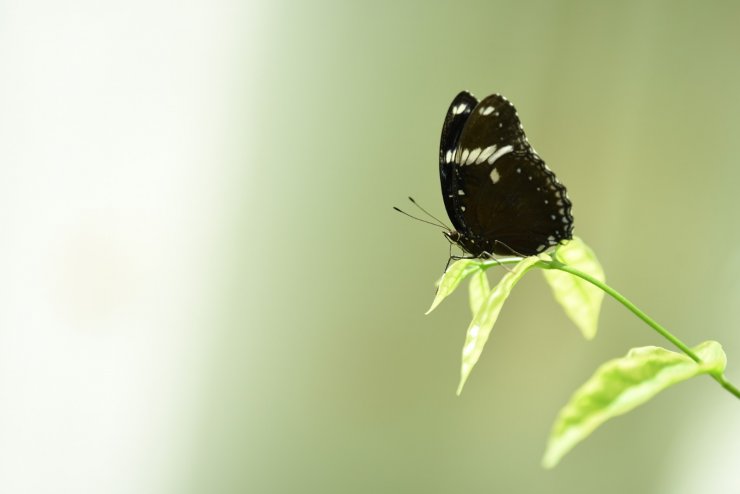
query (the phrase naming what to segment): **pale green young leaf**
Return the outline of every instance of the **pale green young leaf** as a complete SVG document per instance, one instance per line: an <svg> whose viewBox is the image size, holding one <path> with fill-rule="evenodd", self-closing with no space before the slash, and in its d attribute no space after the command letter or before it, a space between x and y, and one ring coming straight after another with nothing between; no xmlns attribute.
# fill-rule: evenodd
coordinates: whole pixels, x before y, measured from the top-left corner
<svg viewBox="0 0 740 494"><path fill-rule="evenodd" d="M701 363L697 363L687 356L658 347L650 346L631 349L625 357L611 360L599 367L593 376L573 394L569 402L560 412L553 426L542 463L545 468L552 468L577 444L588 436L603 423L612 418L626 413L649 400L663 390L675 384L701 374L721 375L726 365L726 358L720 344L714 341L707 341L694 348L696 355L701 359Z"/></svg>
<svg viewBox="0 0 740 494"><path fill-rule="evenodd" d="M489 293L474 316L467 331L466 338L462 354L461 378L457 391L459 395L472 369L478 360L501 309L516 283L521 279L523 275L539 261L538 257L534 256L522 259L513 269L503 276L499 282Z"/></svg>
<svg viewBox="0 0 740 494"><path fill-rule="evenodd" d="M592 339L596 334L599 314L604 295L603 291L590 283L580 278L556 269L545 269L543 273L553 292L555 298L564 309L569 318L574 322L586 339ZM603 282L605 279L604 272L593 251L579 237L575 237L556 251L556 256L559 261L587 274Z"/></svg>
<svg viewBox="0 0 740 494"><path fill-rule="evenodd" d="M477 313L485 299L487 298L490 292L490 287L487 275L485 271L481 269L473 274L470 279L469 286L469 304L473 317Z"/></svg>
<svg viewBox="0 0 740 494"><path fill-rule="evenodd" d="M433 303L426 313L427 315L431 312L448 296L469 276L475 272L481 270L481 261L474 259L460 259L450 265L443 275L437 283L437 291Z"/></svg>

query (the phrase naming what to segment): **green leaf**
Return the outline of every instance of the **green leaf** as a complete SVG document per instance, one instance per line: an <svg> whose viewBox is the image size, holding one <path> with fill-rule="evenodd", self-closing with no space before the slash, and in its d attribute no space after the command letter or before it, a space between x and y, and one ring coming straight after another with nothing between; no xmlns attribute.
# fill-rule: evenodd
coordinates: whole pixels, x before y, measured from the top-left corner
<svg viewBox="0 0 740 494"><path fill-rule="evenodd" d="M706 341L693 349L702 362L697 363L687 356L658 347L650 346L631 349L625 357L612 360L602 365L589 380L576 391L568 403L561 411L552 429L542 464L546 468L552 468L578 443L587 437L598 427L609 419L626 413L647 401L668 387L701 374L721 375L726 365L726 358L720 344L714 341Z"/></svg>
<svg viewBox="0 0 740 494"><path fill-rule="evenodd" d="M543 273L553 292L555 298L564 309L569 318L575 323L586 339L592 339L597 331L598 318L604 293L601 289L580 278L556 269L545 269ZM604 272L593 251L578 236L559 248L555 253L556 259L601 281L605 280Z"/></svg>
<svg viewBox="0 0 740 494"><path fill-rule="evenodd" d="M473 259L460 259L449 266L437 284L438 288L433 302L426 314L430 313L448 296L455 290L463 280L476 271L481 270L481 264L479 260Z"/></svg>
<svg viewBox="0 0 740 494"><path fill-rule="evenodd" d="M514 286L528 270L532 268L540 259L535 256L522 259L512 270L502 277L498 284L489 293L474 316L467 331L466 338L462 354L461 378L457 391L459 395L472 369L478 360L503 305Z"/></svg>
<svg viewBox="0 0 740 494"><path fill-rule="evenodd" d="M483 303L490 293L490 285L485 271L481 269L473 274L471 277L469 285L469 302L471 311L473 316L477 313Z"/></svg>

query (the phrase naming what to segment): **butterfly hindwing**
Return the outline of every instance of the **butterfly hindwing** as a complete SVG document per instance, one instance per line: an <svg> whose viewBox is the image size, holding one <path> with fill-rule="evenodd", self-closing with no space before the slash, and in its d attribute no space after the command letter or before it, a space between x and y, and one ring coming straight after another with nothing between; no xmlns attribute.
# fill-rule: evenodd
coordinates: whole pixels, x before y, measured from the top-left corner
<svg viewBox="0 0 740 494"><path fill-rule="evenodd" d="M533 255L572 237L573 220L570 213L571 205L564 187L528 143L515 109L511 103L501 95L491 95L476 105L465 120L451 156L445 148L440 148L440 167L445 204L451 219L460 236L459 243L467 251L476 256L486 253ZM449 111L445 126L450 118Z"/></svg>

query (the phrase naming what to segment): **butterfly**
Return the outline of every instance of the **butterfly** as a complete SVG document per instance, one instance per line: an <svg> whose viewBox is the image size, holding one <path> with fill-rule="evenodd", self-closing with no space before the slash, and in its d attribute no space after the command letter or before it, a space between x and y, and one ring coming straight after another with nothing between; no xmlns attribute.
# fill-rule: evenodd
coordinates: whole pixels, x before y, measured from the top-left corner
<svg viewBox="0 0 740 494"><path fill-rule="evenodd" d="M444 233L446 237L474 257L489 257L493 254L527 256L537 254L572 237L573 223L571 204L565 188L528 142L514 106L504 97L498 94L490 95L479 102L472 94L463 91L454 98L447 112L442 129L439 156L439 169L444 205L455 229Z"/></svg>

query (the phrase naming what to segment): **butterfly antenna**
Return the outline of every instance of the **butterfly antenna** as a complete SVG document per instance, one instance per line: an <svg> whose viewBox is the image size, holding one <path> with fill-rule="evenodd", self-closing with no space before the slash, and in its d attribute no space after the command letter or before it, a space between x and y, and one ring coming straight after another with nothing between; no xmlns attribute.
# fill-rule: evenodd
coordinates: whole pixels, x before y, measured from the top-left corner
<svg viewBox="0 0 740 494"><path fill-rule="evenodd" d="M442 225L414 216L402 210L397 207L393 206L393 209L398 212L418 221L438 227L445 228L443 229L450 230L446 226Z"/></svg>
<svg viewBox="0 0 740 494"><path fill-rule="evenodd" d="M428 216L436 221L436 222L447 230L451 230L451 228L449 227L443 222L436 217L434 216L418 204L413 198L409 196L408 199L418 208L424 213Z"/></svg>

